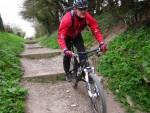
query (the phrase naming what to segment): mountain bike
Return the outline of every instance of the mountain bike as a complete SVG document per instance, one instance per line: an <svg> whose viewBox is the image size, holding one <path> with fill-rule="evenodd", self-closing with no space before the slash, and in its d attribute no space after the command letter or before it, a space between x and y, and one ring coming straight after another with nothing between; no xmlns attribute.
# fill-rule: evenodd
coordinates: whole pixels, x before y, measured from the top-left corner
<svg viewBox="0 0 150 113"><path fill-rule="evenodd" d="M94 52L97 56L101 55L98 53L101 53L100 48L98 48L90 51L74 53L72 58L71 59L71 66L70 73L72 80L71 79L71 84L72 84L74 88L76 88L78 87L78 83L81 81L85 82L85 84L92 107L94 113L107 113L105 98L103 92L102 85L100 79L97 75L95 71L94 67L90 66L88 59L86 61L82 62L79 60L79 56L82 55L87 55L87 57L92 56ZM73 52L73 49L72 50Z"/></svg>

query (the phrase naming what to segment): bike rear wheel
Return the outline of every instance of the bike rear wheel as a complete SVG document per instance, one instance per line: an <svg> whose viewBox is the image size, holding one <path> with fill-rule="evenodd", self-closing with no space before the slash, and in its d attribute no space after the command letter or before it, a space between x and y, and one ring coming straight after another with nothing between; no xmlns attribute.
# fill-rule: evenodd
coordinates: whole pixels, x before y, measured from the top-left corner
<svg viewBox="0 0 150 113"><path fill-rule="evenodd" d="M97 96L90 97L91 105L94 113L107 113L106 103L105 98L104 96L102 87L101 86L103 85L101 85L99 77L95 74L94 74L90 75L90 76L92 80L92 82L90 84L91 90L92 88L91 93L96 95Z"/></svg>

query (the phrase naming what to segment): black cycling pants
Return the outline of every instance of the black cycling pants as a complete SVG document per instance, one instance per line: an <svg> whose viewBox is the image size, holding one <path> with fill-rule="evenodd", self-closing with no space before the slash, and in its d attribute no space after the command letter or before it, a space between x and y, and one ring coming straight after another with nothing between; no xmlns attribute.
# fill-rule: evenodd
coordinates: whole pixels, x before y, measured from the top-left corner
<svg viewBox="0 0 150 113"><path fill-rule="evenodd" d="M74 45L75 47L76 48L78 52L85 52L85 48L83 39L81 34L79 34L79 35L72 40L73 39L67 38L66 39L66 45L69 50L71 50L71 49ZM70 68L70 62L71 58L66 56L64 56L63 60L63 64L65 73L68 73ZM83 56L79 56L79 60L84 62L85 60L86 62L87 56L85 55L81 55Z"/></svg>

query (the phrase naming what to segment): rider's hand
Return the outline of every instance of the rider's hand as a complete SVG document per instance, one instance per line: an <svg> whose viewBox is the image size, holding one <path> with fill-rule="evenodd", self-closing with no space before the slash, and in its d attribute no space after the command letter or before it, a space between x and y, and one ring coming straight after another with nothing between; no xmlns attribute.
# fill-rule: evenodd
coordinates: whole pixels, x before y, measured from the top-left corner
<svg viewBox="0 0 150 113"><path fill-rule="evenodd" d="M103 42L101 42L99 46L101 51L104 53L107 51L107 45Z"/></svg>
<svg viewBox="0 0 150 113"><path fill-rule="evenodd" d="M64 49L64 54L69 57L72 57L73 56L73 52L67 49Z"/></svg>

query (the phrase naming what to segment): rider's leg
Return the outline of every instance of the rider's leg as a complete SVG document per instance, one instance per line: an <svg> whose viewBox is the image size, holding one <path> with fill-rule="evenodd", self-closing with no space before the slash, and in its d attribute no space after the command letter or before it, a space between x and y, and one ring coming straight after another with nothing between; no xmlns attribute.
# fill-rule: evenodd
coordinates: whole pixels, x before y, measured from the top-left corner
<svg viewBox="0 0 150 113"><path fill-rule="evenodd" d="M81 34L79 34L74 40L73 42L75 46L76 47L78 52L85 52L85 48L83 39ZM80 55L79 58L82 65L82 63L85 64L87 60L87 56L85 55Z"/></svg>
<svg viewBox="0 0 150 113"><path fill-rule="evenodd" d="M74 44L77 49L78 52L85 52L85 48L83 39L81 34L79 34L78 37L76 37L75 41L74 39ZM88 58L86 54L84 55L80 55L79 57L81 64L81 66L85 66L85 67L89 66L89 63L87 62ZM92 83L93 83L93 81L90 77L89 79L89 82ZM83 77L85 75L83 71L82 73ZM80 78L79 77L79 79L80 79Z"/></svg>
<svg viewBox="0 0 150 113"><path fill-rule="evenodd" d="M71 58L67 56L64 55L63 61L63 65L66 77L67 80L70 81L69 79L69 75L70 63ZM66 45L69 50L71 50L72 44L71 40L67 39L66 40Z"/></svg>
<svg viewBox="0 0 150 113"><path fill-rule="evenodd" d="M64 56L63 61L63 65L65 73L68 73L70 68L70 58L66 56Z"/></svg>

